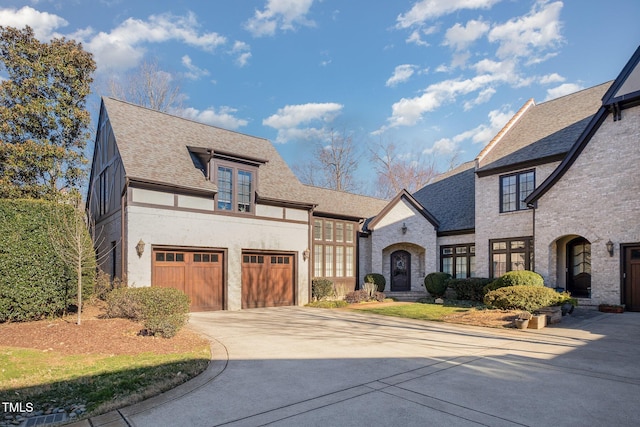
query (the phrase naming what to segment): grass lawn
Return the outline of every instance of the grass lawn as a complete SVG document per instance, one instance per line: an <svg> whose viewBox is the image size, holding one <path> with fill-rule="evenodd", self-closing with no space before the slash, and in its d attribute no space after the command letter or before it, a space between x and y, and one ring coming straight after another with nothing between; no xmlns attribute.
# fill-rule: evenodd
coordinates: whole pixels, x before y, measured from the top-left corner
<svg viewBox="0 0 640 427"><path fill-rule="evenodd" d="M0 347L0 401L32 403L34 408L45 410L50 407L63 408L72 404L85 404L87 412L102 412L138 401L174 387L204 370L208 364L210 352L208 344L188 352L167 354L144 353L135 355L92 354L67 355L54 351L46 351L12 347Z"/></svg>
<svg viewBox="0 0 640 427"><path fill-rule="evenodd" d="M448 306L440 304L432 304L414 303L409 304L382 306L378 307L374 305L367 307L358 308L357 311L364 311L383 315L400 317L423 320L436 321L443 321L443 318L452 314L468 312L471 308L452 306Z"/></svg>

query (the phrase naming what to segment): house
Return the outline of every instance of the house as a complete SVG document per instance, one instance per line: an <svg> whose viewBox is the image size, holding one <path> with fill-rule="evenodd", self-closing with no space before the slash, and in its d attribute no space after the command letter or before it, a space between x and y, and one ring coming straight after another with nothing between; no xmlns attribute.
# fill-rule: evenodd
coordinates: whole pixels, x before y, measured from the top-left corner
<svg viewBox="0 0 640 427"><path fill-rule="evenodd" d="M310 298L312 277L327 277L348 290L358 288L367 273L383 273L390 292L424 292L423 279L429 272L442 271L457 277L498 277L510 270L533 270L543 275L547 286L569 290L583 305L626 304L628 310L640 311L640 176L635 168L640 162L640 47L615 80L541 103L529 99L474 160L458 166L412 194L403 191L390 201L302 185L268 141L183 119L109 98L103 97L88 195L90 210L102 235L99 250L110 253L101 268L133 286L167 286L181 289L191 296L193 311L305 304Z"/></svg>
<svg viewBox="0 0 640 427"><path fill-rule="evenodd" d="M381 271L391 284L390 290L419 290L425 275L433 271L447 272L458 278L471 277L498 277L511 270L532 270L542 274L547 286L566 289L584 305L625 303L628 309L640 312L640 176L635 168L640 162L640 47L615 80L540 104L530 99L522 107L472 162L461 165L413 194L401 193L374 218L365 223L360 261L365 270Z"/></svg>
<svg viewBox="0 0 640 427"><path fill-rule="evenodd" d="M196 311L304 304L309 301L311 278L316 275L330 278L354 290L358 273L357 234L360 223L380 211L387 201L302 185L268 140L225 130L105 97L102 100L88 192L88 207L96 223L98 251L104 255L101 268L113 277L121 278L131 286L154 286L179 288L191 297L191 310Z"/></svg>

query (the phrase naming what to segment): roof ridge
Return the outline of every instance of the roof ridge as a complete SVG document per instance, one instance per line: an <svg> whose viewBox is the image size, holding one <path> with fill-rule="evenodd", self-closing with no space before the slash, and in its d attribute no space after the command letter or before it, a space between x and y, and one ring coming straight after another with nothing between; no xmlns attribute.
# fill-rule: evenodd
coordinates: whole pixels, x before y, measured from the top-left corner
<svg viewBox="0 0 640 427"><path fill-rule="evenodd" d="M586 91L593 90L601 86L610 84L615 80L611 80L585 88L560 96L556 98L550 99L542 102L536 105L542 105L553 102L561 100L564 98L571 96L577 95L581 93Z"/></svg>

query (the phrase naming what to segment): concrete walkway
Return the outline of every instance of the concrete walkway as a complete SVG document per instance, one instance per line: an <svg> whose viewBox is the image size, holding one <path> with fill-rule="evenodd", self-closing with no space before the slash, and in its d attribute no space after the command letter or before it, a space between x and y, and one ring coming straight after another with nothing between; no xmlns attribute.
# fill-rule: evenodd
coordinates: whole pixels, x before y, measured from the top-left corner
<svg viewBox="0 0 640 427"><path fill-rule="evenodd" d="M640 313L606 314L581 309L558 325L538 330L499 330L392 318L345 311L287 307L227 312L196 313L191 316L190 326L211 338L214 360L206 372L177 388L144 402L74 424L78 426L259 426L456 426L484 425L495 426L634 426L640 424Z"/></svg>

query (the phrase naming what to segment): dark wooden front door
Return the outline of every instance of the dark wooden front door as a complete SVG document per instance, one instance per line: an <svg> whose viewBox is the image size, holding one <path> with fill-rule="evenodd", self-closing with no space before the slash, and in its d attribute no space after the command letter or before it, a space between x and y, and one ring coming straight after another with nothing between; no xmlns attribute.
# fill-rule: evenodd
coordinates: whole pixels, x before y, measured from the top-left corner
<svg viewBox="0 0 640 427"><path fill-rule="evenodd" d="M409 252L403 250L399 250L392 253L390 258L391 266L390 272L391 274L391 291L410 291L411 287L411 276L410 272L411 260L411 256Z"/></svg>
<svg viewBox="0 0 640 427"><path fill-rule="evenodd" d="M640 245L636 246L626 246L624 249L624 266L625 270L623 275L624 279L624 297L625 309L629 311L640 311Z"/></svg>
<svg viewBox="0 0 640 427"><path fill-rule="evenodd" d="M589 241L580 237L567 242L567 289L573 297L591 298L591 246Z"/></svg>

